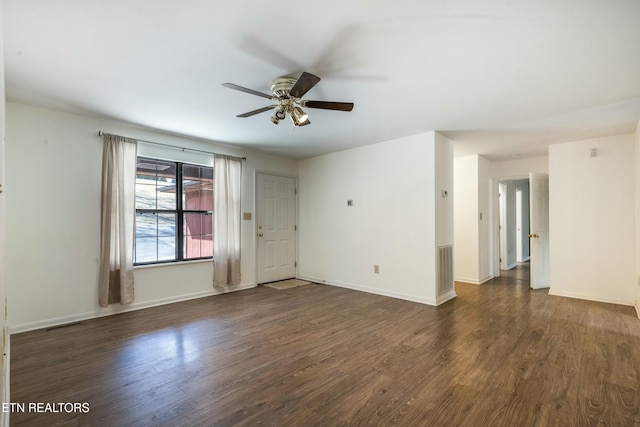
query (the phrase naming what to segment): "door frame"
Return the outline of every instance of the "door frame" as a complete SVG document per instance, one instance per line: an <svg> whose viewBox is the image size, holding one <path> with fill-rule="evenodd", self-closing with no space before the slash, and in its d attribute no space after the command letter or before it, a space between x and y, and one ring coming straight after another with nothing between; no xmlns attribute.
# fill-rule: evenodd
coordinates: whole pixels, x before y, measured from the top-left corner
<svg viewBox="0 0 640 427"><path fill-rule="evenodd" d="M503 176L492 177L492 189L493 200L490 201L493 205L491 222L494 228L490 236L489 248L493 243L493 277L501 277L500 247L501 243L500 238L500 208L499 185L501 182L529 179L529 174L523 175Z"/></svg>
<svg viewBox="0 0 640 427"><path fill-rule="evenodd" d="M295 277L299 278L299 265L297 261L299 258L299 188L299 177L294 174L290 174L259 169L254 169L253 186L254 197L253 198L253 214L252 219L253 223L252 227L254 251L254 282L257 287L259 285L258 280L258 226L257 222L259 205L258 200L258 175L266 175L289 178L293 178L295 181L295 188L296 188L294 200L295 208L295 222L297 230L295 234L295 256L296 260L295 273Z"/></svg>
<svg viewBox="0 0 640 427"><path fill-rule="evenodd" d="M507 255L508 257L507 248L507 223L506 212L507 208L506 203L508 187L505 182L499 181L498 184L498 195L499 207L498 214L499 222L498 226L499 256L499 267L501 271L507 271Z"/></svg>

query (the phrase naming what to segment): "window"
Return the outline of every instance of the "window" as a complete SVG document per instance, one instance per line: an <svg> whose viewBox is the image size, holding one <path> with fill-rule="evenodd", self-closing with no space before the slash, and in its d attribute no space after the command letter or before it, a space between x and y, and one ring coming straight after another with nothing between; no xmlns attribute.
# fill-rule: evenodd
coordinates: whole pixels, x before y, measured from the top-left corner
<svg viewBox="0 0 640 427"><path fill-rule="evenodd" d="M204 166L139 157L137 163L135 194L136 204L136 224L134 259L135 265L213 258L212 223L213 197L213 168Z"/></svg>

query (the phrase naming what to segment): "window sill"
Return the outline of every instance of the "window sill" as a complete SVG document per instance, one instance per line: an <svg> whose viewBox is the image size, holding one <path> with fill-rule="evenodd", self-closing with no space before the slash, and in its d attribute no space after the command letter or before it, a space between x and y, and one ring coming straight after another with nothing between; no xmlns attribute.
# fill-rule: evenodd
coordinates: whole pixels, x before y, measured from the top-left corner
<svg viewBox="0 0 640 427"><path fill-rule="evenodd" d="M199 259L197 260L192 260L173 262L168 262L155 264L151 264L137 265L133 267L134 270L141 269L152 268L163 267L174 266L178 266L190 264L207 263L211 263L214 261L211 259Z"/></svg>

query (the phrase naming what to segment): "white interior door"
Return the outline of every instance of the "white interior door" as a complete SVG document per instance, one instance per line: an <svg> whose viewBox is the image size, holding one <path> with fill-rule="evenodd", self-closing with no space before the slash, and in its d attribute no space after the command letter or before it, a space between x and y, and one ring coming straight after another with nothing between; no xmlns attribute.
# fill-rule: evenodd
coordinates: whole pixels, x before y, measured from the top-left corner
<svg viewBox="0 0 640 427"><path fill-rule="evenodd" d="M530 173L530 235L530 284L532 289L547 288L550 286L549 274L549 180L547 174L534 173Z"/></svg>
<svg viewBox="0 0 640 427"><path fill-rule="evenodd" d="M257 284L265 283L292 278L296 277L296 199L295 178L257 173L257 210L256 214L257 226Z"/></svg>

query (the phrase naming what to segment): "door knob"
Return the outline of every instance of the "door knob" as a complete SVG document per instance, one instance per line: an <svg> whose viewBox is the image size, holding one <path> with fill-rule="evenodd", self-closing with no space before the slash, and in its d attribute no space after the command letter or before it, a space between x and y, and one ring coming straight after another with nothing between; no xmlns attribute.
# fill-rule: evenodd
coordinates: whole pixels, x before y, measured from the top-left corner
<svg viewBox="0 0 640 427"><path fill-rule="evenodd" d="M262 237L263 235L263 234L261 231L259 234L258 232L258 237Z"/></svg>

